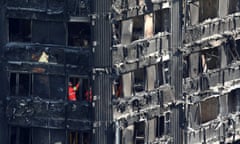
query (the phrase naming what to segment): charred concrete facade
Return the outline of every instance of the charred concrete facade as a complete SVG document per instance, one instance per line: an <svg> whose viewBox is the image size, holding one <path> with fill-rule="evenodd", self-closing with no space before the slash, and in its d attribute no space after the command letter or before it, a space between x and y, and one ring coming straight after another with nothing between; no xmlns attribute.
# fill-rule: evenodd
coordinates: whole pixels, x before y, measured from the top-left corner
<svg viewBox="0 0 240 144"><path fill-rule="evenodd" d="M0 100L0 142L5 144L141 144L174 143L178 144L209 143L237 143L240 139L240 82L240 67L239 63L240 55L240 0L234 0L100 0L93 1L87 0L1 0L0 5L0 53L1 57L0 68L1 89ZM79 87L76 91L77 101L68 100L69 90L68 83L75 86L79 83Z"/></svg>

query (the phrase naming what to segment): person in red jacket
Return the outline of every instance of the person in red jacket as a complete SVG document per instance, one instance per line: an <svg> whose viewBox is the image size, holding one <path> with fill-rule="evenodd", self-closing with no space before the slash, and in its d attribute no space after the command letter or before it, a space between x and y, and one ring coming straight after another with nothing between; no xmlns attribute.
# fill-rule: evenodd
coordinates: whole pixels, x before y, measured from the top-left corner
<svg viewBox="0 0 240 144"><path fill-rule="evenodd" d="M76 101L77 99L76 92L79 88L80 84L80 81L76 86L72 86L72 82L69 82L68 85L68 100L72 101Z"/></svg>

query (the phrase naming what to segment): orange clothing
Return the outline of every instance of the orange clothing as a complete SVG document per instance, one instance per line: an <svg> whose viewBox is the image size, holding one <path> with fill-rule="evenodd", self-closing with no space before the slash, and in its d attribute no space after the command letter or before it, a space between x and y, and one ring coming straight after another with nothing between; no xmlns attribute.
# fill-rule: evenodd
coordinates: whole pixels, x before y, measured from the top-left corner
<svg viewBox="0 0 240 144"><path fill-rule="evenodd" d="M69 86L68 87L68 100L72 101L76 101L77 100L76 93L76 92L79 88L80 84L78 83L75 87Z"/></svg>

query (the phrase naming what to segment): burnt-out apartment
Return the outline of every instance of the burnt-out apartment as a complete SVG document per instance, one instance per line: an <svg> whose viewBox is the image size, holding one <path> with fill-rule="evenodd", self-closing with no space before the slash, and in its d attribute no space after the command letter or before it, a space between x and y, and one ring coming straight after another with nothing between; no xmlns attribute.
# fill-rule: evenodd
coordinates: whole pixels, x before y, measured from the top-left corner
<svg viewBox="0 0 240 144"><path fill-rule="evenodd" d="M162 144L239 143L240 139L240 0L234 0L77 0L0 0L0 7L0 117L0 144Z"/></svg>

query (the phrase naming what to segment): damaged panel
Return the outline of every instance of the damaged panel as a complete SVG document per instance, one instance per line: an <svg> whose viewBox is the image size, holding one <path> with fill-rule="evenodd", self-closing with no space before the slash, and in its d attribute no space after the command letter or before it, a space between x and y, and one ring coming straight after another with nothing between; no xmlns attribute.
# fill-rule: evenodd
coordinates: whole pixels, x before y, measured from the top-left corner
<svg viewBox="0 0 240 144"><path fill-rule="evenodd" d="M147 90L149 91L154 89L155 88L156 80L156 70L155 72L156 68L155 70L155 65L148 67L147 70Z"/></svg>
<svg viewBox="0 0 240 144"><path fill-rule="evenodd" d="M190 8L190 13L189 11L190 14L189 15L191 24L193 25L198 24L199 20L199 1L194 1L188 5L191 5L189 6Z"/></svg>
<svg viewBox="0 0 240 144"><path fill-rule="evenodd" d="M234 0L219 0L219 17L225 17L228 13L228 9L227 5L229 5L229 3L230 3Z"/></svg>
<svg viewBox="0 0 240 144"><path fill-rule="evenodd" d="M133 141L134 131L134 127L135 126L131 125L129 126L123 130L122 142L126 144L135 144Z"/></svg>
<svg viewBox="0 0 240 144"><path fill-rule="evenodd" d="M196 58L199 57L199 53L193 53L189 56L190 68L190 76L192 77L196 77L198 75L199 71L199 61L200 63L199 59Z"/></svg>
<svg viewBox="0 0 240 144"><path fill-rule="evenodd" d="M122 77L123 81L122 79L123 83L123 93L124 97L128 97L132 96L132 77L131 73L126 73L128 74L123 74Z"/></svg>
<svg viewBox="0 0 240 144"><path fill-rule="evenodd" d="M193 128L194 129L198 129L199 127L200 121L200 117L199 112L200 114L200 109L199 104L195 104L193 105L189 105L189 113L188 117L189 123L188 122L189 127Z"/></svg>
<svg viewBox="0 0 240 144"><path fill-rule="evenodd" d="M204 101L200 102L200 107L201 123L204 123L217 118L217 117L219 113L219 99L217 98L210 98Z"/></svg>
<svg viewBox="0 0 240 144"><path fill-rule="evenodd" d="M129 10L127 16L130 17L136 16L138 12L138 4L136 0L128 0L128 8Z"/></svg>
<svg viewBox="0 0 240 144"><path fill-rule="evenodd" d="M153 142L155 140L156 136L157 129L156 131L157 128L155 127L158 127L156 119L152 119L147 121L148 125L148 133L147 134L148 138L148 142Z"/></svg>
<svg viewBox="0 0 240 144"><path fill-rule="evenodd" d="M131 19L123 21L122 20L121 39L121 43L124 44L129 44L132 40L133 26L133 20Z"/></svg>

